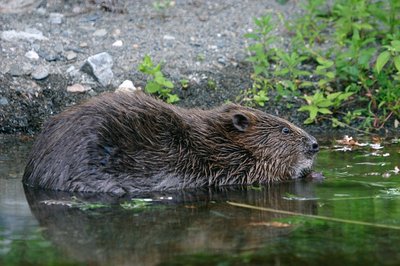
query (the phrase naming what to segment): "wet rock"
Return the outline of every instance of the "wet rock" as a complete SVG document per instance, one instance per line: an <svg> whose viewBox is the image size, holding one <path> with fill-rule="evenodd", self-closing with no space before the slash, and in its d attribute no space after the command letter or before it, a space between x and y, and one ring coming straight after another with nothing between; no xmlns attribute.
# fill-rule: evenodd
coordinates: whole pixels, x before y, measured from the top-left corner
<svg viewBox="0 0 400 266"><path fill-rule="evenodd" d="M36 80L41 80L47 78L49 74L49 72L47 68L43 66L38 66L31 74L32 78Z"/></svg>
<svg viewBox="0 0 400 266"><path fill-rule="evenodd" d="M113 73L111 69L113 65L113 61L111 56L108 53L105 52L98 54L92 56L87 59L81 68L81 72L82 71L92 76L103 86L105 86L110 85L113 78Z"/></svg>
<svg viewBox="0 0 400 266"><path fill-rule="evenodd" d="M80 84L75 84L71 86L69 86L67 87L67 91L73 93L83 93L90 90L92 88L84 86Z"/></svg>
<svg viewBox="0 0 400 266"><path fill-rule="evenodd" d="M25 53L25 57L27 57L29 59L34 60L38 60L39 58L39 56L35 51L31 50L32 51L27 51L29 52Z"/></svg>
<svg viewBox="0 0 400 266"><path fill-rule="evenodd" d="M7 31L3 31L1 34L1 39L2 39L6 41L16 41L23 40L32 42L36 40L47 40L49 39L45 37L41 31L34 29L28 29L25 31L17 31L13 30Z"/></svg>
<svg viewBox="0 0 400 266"><path fill-rule="evenodd" d="M6 99L8 98L2 97L0 99L0 106L4 106L9 104L8 100Z"/></svg>
<svg viewBox="0 0 400 266"><path fill-rule="evenodd" d="M62 24L63 22L64 15L59 13L50 13L49 20L50 23L53 24Z"/></svg>

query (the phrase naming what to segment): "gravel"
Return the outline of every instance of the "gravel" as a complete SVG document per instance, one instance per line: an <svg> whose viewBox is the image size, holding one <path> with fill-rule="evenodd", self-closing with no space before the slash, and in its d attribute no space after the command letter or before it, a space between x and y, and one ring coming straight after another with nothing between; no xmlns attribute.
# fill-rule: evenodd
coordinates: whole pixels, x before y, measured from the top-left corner
<svg viewBox="0 0 400 266"><path fill-rule="evenodd" d="M56 0L50 1L16 0L11 0L0 4L0 133L24 133L33 134L38 132L44 120L68 107L105 91L113 91L126 80L134 81L130 88L144 88L146 77L138 71L138 66L145 55L149 54L155 63L163 62L163 73L175 83L174 91L182 99L178 104L182 106L208 108L229 101L237 102L237 97L246 89L251 88L251 66L246 62L248 41L242 36L254 29L253 18L266 14L282 14L283 18L291 18L299 14L299 5L304 1L290 1L284 6L275 1L230 0L222 1L184 0L170 1L171 5L163 9L157 9L153 4L160 1L135 0L79 1ZM270 104L263 108L271 113L276 114L300 124L305 118L306 114ZM285 39L287 34L282 27L277 27L273 33ZM180 80L189 80L188 87L182 88ZM105 8L100 8L93 3L106 2ZM112 2L117 3L113 6L106 6ZM318 126L314 131L321 131Z"/></svg>

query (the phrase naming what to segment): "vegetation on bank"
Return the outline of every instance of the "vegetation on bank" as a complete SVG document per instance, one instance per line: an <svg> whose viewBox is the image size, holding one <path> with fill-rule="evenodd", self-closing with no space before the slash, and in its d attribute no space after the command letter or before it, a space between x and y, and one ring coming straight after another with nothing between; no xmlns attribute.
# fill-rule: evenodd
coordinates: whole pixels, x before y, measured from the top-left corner
<svg viewBox="0 0 400 266"><path fill-rule="evenodd" d="M398 128L400 119L400 0L307 0L301 7L301 16L288 20L279 14L254 18L255 30L243 36L251 41L247 60L253 65L252 87L245 91L241 97L247 104L263 106L268 102L284 104L289 108L298 108L298 111L308 113L308 118L303 122L307 124L318 123L327 119L333 127L356 126L362 130L381 129L390 121L390 126ZM175 85L162 74L160 64L155 66L149 56L145 56L138 69L150 77L144 91L155 94L170 103L179 102L179 97L171 92ZM289 38L277 38L273 31L282 24L287 30ZM181 84L185 90L189 84L184 79ZM300 108L296 107L299 100L303 103Z"/></svg>
<svg viewBox="0 0 400 266"><path fill-rule="evenodd" d="M284 98L302 97L305 103L298 110L309 114L304 124L316 123L325 119L330 120L333 127L341 126L356 125L363 129L382 128L391 117L397 128L400 117L400 2L396 0L379 1L365 0L336 0L332 1L320 0L308 0L302 7L302 15L292 20L287 20L278 14L279 21L284 24L289 33L290 41L285 50L283 44L278 44L280 40L272 32L277 26L270 15L254 19L256 30L244 36L254 42L248 47L252 55L247 58L253 65L253 87L247 91L250 101L262 106L268 101L278 101Z"/></svg>

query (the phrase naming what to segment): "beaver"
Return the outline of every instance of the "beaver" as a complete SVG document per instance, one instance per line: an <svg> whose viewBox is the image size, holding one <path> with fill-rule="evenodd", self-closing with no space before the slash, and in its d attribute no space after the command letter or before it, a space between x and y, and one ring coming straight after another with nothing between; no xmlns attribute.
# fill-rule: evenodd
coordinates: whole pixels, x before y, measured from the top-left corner
<svg viewBox="0 0 400 266"><path fill-rule="evenodd" d="M208 186L245 185L266 183L299 178L310 172L314 159L319 147L315 138L286 120L255 109L234 104L228 104L208 110L182 108L165 103L141 92L105 93L93 98L81 105L75 106L55 116L46 123L33 146L23 177L23 183L30 187L64 191L95 192L108 192L119 194L189 188Z"/></svg>

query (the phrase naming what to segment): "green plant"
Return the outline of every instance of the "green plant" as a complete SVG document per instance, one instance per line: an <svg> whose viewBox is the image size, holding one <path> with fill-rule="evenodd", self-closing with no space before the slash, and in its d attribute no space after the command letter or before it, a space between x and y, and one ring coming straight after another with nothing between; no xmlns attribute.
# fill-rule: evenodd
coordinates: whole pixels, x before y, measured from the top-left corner
<svg viewBox="0 0 400 266"><path fill-rule="evenodd" d="M256 28L253 33L248 33L243 36L254 41L249 47L248 49L252 54L246 59L252 63L255 75L262 75L265 77L269 77L269 72L270 60L272 56L276 52L271 47L271 45L275 39L271 33L274 27L271 21L271 16L267 15L259 18L255 18L254 21Z"/></svg>
<svg viewBox="0 0 400 266"><path fill-rule="evenodd" d="M161 64L154 65L150 56L146 55L143 59L139 66L139 71L150 76L152 78L146 82L145 91L151 94L158 94L161 98L166 100L169 103L174 103L179 101L179 97L175 94L171 93L174 86L172 82L165 77L161 71Z"/></svg>
<svg viewBox="0 0 400 266"><path fill-rule="evenodd" d="M187 88L188 90L189 84L189 80L185 79L181 79L180 81L181 85L182 88L186 90Z"/></svg>
<svg viewBox="0 0 400 266"><path fill-rule="evenodd" d="M153 2L153 6L156 10L160 12L160 11L164 11L169 8L174 6L175 4L175 2L170 0L158 0Z"/></svg>
<svg viewBox="0 0 400 266"><path fill-rule="evenodd" d="M308 103L299 109L310 113L306 123L314 123L319 117L331 119L333 126L355 123L362 128L382 128L391 117L398 122L400 115L400 1L396 0L307 0L299 17L289 21L278 14L280 20L288 29L291 37L290 44L285 50L277 48L276 39L271 33L274 26L271 16L265 16L254 20L256 28L254 32L244 36L254 41L248 48L252 55L247 59L254 65L253 84L249 92L256 104L263 106L268 99L273 90L277 101L284 97L289 100L302 94L311 95L303 97ZM346 105L347 110L342 110L342 106L349 98L352 94L352 105Z"/></svg>
<svg viewBox="0 0 400 266"><path fill-rule="evenodd" d="M300 111L305 111L309 112L309 117L303 123L308 124L315 122L318 114L319 113L323 115L332 114L331 109L336 109L340 107L343 101L347 100L353 93L352 92L342 93L344 92L339 92L328 94L325 96L323 92L317 91L314 95L310 96L305 95L304 98L307 101L308 105L303 106L298 109Z"/></svg>

